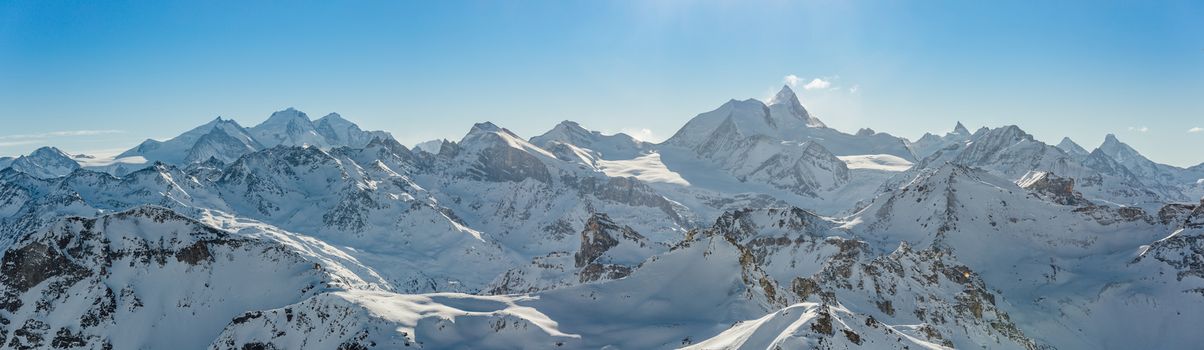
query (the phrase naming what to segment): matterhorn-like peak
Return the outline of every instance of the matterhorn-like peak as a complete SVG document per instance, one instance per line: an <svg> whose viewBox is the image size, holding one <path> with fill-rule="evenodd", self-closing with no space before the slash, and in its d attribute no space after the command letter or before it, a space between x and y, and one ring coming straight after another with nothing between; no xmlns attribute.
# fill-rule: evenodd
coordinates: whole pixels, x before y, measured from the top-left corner
<svg viewBox="0 0 1204 350"><path fill-rule="evenodd" d="M768 101L768 105L784 104L794 106L796 105L801 107L801 103L798 99L794 91L787 85L783 85L782 87L776 95Z"/></svg>
<svg viewBox="0 0 1204 350"><path fill-rule="evenodd" d="M813 117L802 105L794 91L787 85L783 85L782 89L769 101L768 106L774 114L779 113L783 110L791 117L799 119L805 122L807 127L820 128L826 127L826 125L816 118Z"/></svg>
<svg viewBox="0 0 1204 350"><path fill-rule="evenodd" d="M958 121L955 126L953 130L954 135L955 134L968 136L971 135L971 134L967 128L959 121Z"/></svg>

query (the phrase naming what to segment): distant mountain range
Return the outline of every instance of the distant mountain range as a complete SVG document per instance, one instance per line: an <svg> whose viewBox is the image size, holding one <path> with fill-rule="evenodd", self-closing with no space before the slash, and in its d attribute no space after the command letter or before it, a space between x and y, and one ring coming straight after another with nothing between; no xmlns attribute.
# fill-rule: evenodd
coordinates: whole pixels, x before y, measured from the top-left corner
<svg viewBox="0 0 1204 350"><path fill-rule="evenodd" d="M166 141L147 140L109 160L68 154L51 147L0 161L0 344L4 348L183 349L552 348L585 349L1001 348L1012 349L1187 348L1204 341L1197 327L1204 319L1204 165L1182 168L1153 162L1112 135L1090 152L1068 138L1052 146L1013 125L971 131L960 123L943 135L927 134L914 141L865 128L852 135L830 128L808 112L788 86L769 101L733 100L693 118L664 143L647 143L624 134L607 135L567 120L529 139L489 122L474 124L460 141L434 140L408 148L383 131L366 131L335 113L315 120L290 107L249 128L221 117Z"/></svg>

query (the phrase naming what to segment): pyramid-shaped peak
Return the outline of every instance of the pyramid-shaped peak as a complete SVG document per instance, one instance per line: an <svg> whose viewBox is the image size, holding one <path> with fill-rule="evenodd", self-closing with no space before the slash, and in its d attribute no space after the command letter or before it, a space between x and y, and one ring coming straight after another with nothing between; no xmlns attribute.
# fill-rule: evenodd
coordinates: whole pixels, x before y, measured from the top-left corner
<svg viewBox="0 0 1204 350"><path fill-rule="evenodd" d="M1125 145L1122 141L1121 142L1115 134L1110 133L1105 136L1105 140L1101 145L1101 147L1114 147L1118 146Z"/></svg>
<svg viewBox="0 0 1204 350"><path fill-rule="evenodd" d="M1089 152L1078 144L1068 137L1064 137L1056 146L1058 148L1072 155L1079 156L1085 156L1089 154Z"/></svg>
<svg viewBox="0 0 1204 350"><path fill-rule="evenodd" d="M953 130L954 135L955 134L964 135L970 135L970 133L968 129L959 121L958 121L955 126Z"/></svg>
<svg viewBox="0 0 1204 350"><path fill-rule="evenodd" d="M794 106L792 105L797 105L802 106L796 95L794 91L788 85L784 85L775 96L769 101L768 105L784 104Z"/></svg>
<svg viewBox="0 0 1204 350"><path fill-rule="evenodd" d="M802 120L807 127L827 127L824 123L810 114L801 103L793 90L788 85L784 85L780 91L769 101L768 106L771 110L778 111L784 111L788 119ZM777 116L780 118L784 116Z"/></svg>

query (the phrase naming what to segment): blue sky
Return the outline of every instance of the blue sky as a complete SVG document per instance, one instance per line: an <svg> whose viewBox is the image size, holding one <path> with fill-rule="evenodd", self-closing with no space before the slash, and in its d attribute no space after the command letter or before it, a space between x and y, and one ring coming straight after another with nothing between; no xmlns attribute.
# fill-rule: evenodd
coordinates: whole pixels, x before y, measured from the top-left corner
<svg viewBox="0 0 1204 350"><path fill-rule="evenodd" d="M1188 132L1204 126L1204 2L1081 1L879 1L574 1L474 2L78 1L7 0L0 4L0 155L21 154L48 143L72 152L102 152L131 147L146 138L167 138L220 115L254 126L273 111L293 106L316 118L334 110L367 128L388 130L407 144L434 138L458 139L475 122L488 120L530 137L567 118L605 132L628 131L653 139L668 137L689 119L732 98L766 97L793 75L804 104L830 126L850 132L864 126L914 139L926 131L945 133L959 119L971 128L1016 124L1050 144L1068 135L1090 150L1111 132L1157 161L1180 165L1204 163L1204 131Z"/></svg>

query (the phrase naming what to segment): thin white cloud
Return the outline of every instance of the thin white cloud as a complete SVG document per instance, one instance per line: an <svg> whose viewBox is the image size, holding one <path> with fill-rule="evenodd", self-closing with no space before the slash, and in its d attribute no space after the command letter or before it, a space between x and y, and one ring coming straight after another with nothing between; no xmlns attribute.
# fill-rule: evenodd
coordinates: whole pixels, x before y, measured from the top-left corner
<svg viewBox="0 0 1204 350"><path fill-rule="evenodd" d="M4 135L0 136L0 140L14 140L37 139L42 139L56 137L66 137L89 136L101 135L108 134L121 133L124 131L118 130L67 130L63 131L55 131L37 134L26 134Z"/></svg>
<svg viewBox="0 0 1204 350"><path fill-rule="evenodd" d="M1204 128L1198 127L1193 127L1189 129L1186 131L1189 133L1195 133L1204 132Z"/></svg>
<svg viewBox="0 0 1204 350"><path fill-rule="evenodd" d="M647 142L660 142L664 140L664 138L650 129L646 128L624 128L619 131L630 136L636 139Z"/></svg>
<svg viewBox="0 0 1204 350"><path fill-rule="evenodd" d="M19 140L15 141L0 141L0 147L20 146L23 145L34 144L40 142L39 140Z"/></svg>
<svg viewBox="0 0 1204 350"><path fill-rule="evenodd" d="M851 94L856 94L858 93L860 89L859 85L854 85L848 89Z"/></svg>
<svg viewBox="0 0 1204 350"><path fill-rule="evenodd" d="M785 76L784 78L784 82L788 85L793 88L796 88L798 84L802 81L802 78L792 74Z"/></svg>
<svg viewBox="0 0 1204 350"><path fill-rule="evenodd" d="M820 79L820 78L816 78L811 81L802 87L806 90L826 89L832 86L831 81Z"/></svg>
<svg viewBox="0 0 1204 350"><path fill-rule="evenodd" d="M1128 127L1128 130L1131 131L1135 131L1144 133L1149 131L1149 128L1145 126L1140 126L1142 127Z"/></svg>

